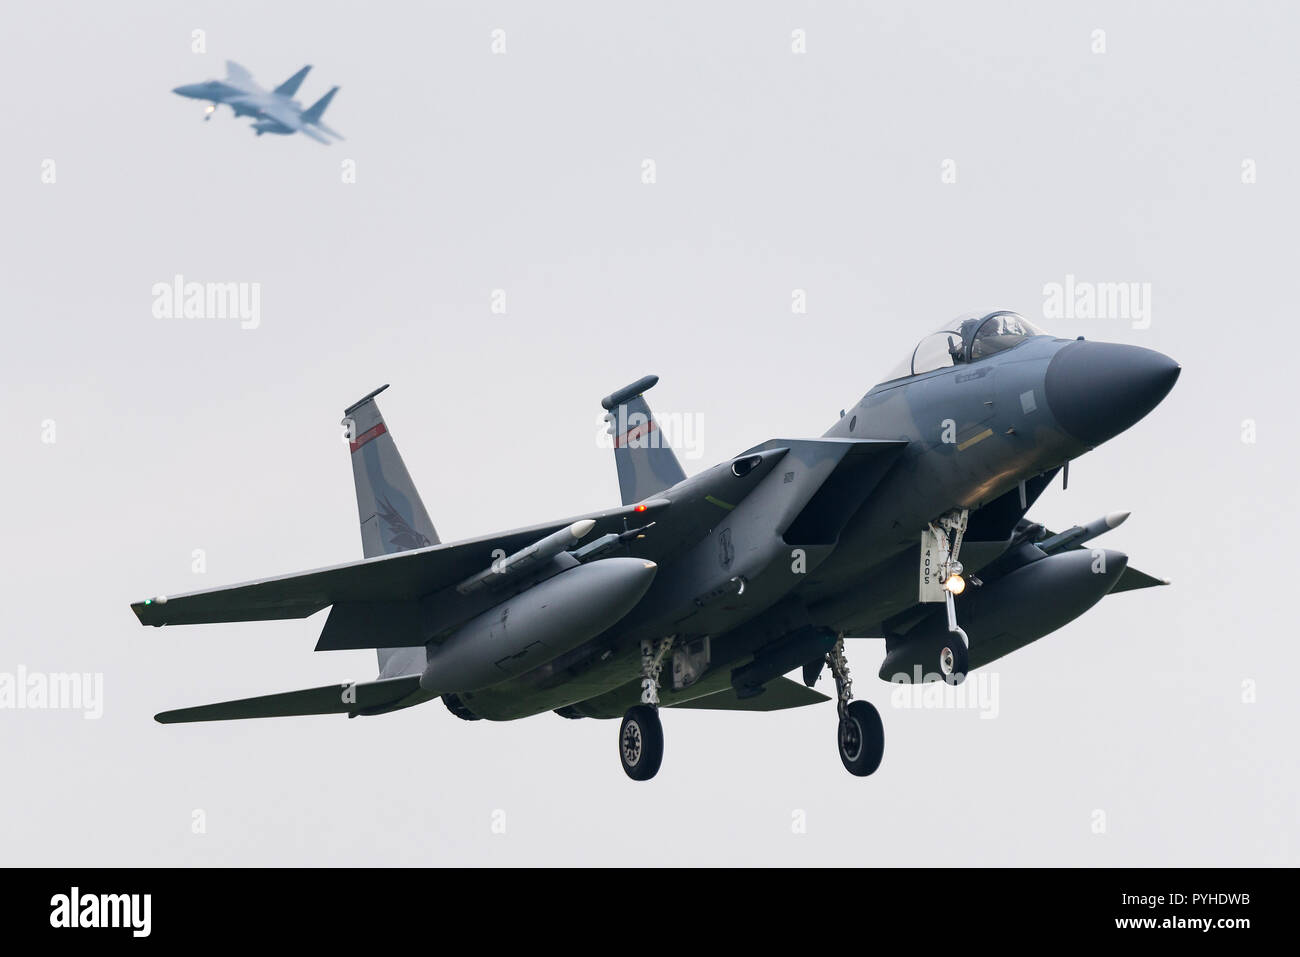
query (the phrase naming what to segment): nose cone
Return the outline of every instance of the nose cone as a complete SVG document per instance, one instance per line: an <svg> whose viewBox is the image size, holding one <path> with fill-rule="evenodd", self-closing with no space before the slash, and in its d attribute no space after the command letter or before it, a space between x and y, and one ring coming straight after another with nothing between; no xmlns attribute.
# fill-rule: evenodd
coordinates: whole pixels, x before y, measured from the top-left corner
<svg viewBox="0 0 1300 957"><path fill-rule="evenodd" d="M1172 388L1181 370L1175 361L1156 351L1123 344L1077 341L1062 347L1051 360L1046 373L1044 387L1047 403L1060 426L1071 436L1090 447L1096 446L1130 427L1157 406Z"/></svg>
<svg viewBox="0 0 1300 957"><path fill-rule="evenodd" d="M183 85L173 88L172 92L178 95L195 98L201 96L200 88L200 84Z"/></svg>

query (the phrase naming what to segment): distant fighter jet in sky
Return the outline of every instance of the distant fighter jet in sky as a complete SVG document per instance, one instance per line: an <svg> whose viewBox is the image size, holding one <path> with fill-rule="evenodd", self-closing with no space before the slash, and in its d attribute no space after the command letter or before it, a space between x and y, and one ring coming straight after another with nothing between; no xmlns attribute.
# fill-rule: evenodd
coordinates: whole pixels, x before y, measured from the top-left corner
<svg viewBox="0 0 1300 957"><path fill-rule="evenodd" d="M1125 553L1091 544L1129 516L1117 511L1054 533L1026 514L1067 464L1129 428L1161 402L1181 372L1172 358L1135 346L1055 338L1013 312L1000 311L957 319L928 336L819 438L773 438L687 478L643 396L658 380L649 375L604 397L623 505L453 543L441 542L371 392L345 410L364 560L187 594L149 598L131 605L141 624L155 626L302 618L330 607L316 650L377 649L377 678L162 712L162 724L314 714L379 715L439 698L457 718L505 721L551 711L565 718L620 719L618 749L625 773L639 781L655 776L664 753L660 710L777 711L831 700L813 687L825 671L832 677L840 758L851 775L869 776L883 759L884 731L878 710L854 694L846 655L850 642L875 638L884 648L878 677L893 683L952 683L1068 624L1108 595L1167 583L1130 565ZM1109 654L1111 650L1075 643L1073 655ZM744 731L738 722L729 734L771 733L772 724ZM1156 640L1132 627L1129 641ZM772 385L748 369L754 388ZM541 466L522 460L520 475Z"/></svg>
<svg viewBox="0 0 1300 957"><path fill-rule="evenodd" d="M322 114L340 87L336 86L306 110L293 98L312 66L305 66L279 86L268 92L256 84L247 70L233 61L227 61L227 75L225 79L178 86L172 92L185 97L211 101L204 119L210 119L219 104L227 104L237 116L254 117L252 128L258 136L267 133L286 135L298 132L328 146L332 142L325 134L340 139L344 137L321 122Z"/></svg>

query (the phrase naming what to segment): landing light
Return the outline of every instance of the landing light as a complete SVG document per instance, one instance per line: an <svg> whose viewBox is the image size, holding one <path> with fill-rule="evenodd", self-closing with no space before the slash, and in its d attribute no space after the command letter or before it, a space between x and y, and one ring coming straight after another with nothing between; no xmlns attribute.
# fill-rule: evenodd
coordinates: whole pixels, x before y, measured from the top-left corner
<svg viewBox="0 0 1300 957"><path fill-rule="evenodd" d="M964 591L966 584L964 578L960 575L954 574L945 581L943 587L954 595L959 595Z"/></svg>

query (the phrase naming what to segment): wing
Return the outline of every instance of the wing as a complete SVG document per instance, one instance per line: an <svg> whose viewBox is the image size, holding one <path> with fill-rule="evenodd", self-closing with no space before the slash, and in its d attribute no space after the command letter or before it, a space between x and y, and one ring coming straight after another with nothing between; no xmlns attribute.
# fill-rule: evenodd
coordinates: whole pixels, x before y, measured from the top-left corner
<svg viewBox="0 0 1300 957"><path fill-rule="evenodd" d="M302 126L297 111L283 104L272 101L259 103L259 111L261 115L275 121L290 130L296 131Z"/></svg>
<svg viewBox="0 0 1300 957"><path fill-rule="evenodd" d="M463 541L390 554L321 569L174 596L162 596L132 603L131 607L142 624L152 626L304 618L334 603L408 601L452 585L491 564L495 548L510 554L549 534L586 518L595 521L589 539L655 521L670 505L666 500L655 500L635 506L624 507Z"/></svg>

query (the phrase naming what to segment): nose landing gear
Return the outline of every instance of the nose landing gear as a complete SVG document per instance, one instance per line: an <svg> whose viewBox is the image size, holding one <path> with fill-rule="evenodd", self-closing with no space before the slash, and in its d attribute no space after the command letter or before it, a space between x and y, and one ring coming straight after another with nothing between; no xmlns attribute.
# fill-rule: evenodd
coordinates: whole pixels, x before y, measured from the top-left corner
<svg viewBox="0 0 1300 957"><path fill-rule="evenodd" d="M940 651L938 664L940 674L946 683L955 685L963 681L969 669L969 639L965 631L958 625L954 598L965 590L966 582L962 575L964 569L958 558L970 513L965 509L959 509L942 517L928 527L922 541L922 574L920 599L922 603L942 600L946 606L947 629L951 637ZM928 562L932 562L937 574L927 574Z"/></svg>

